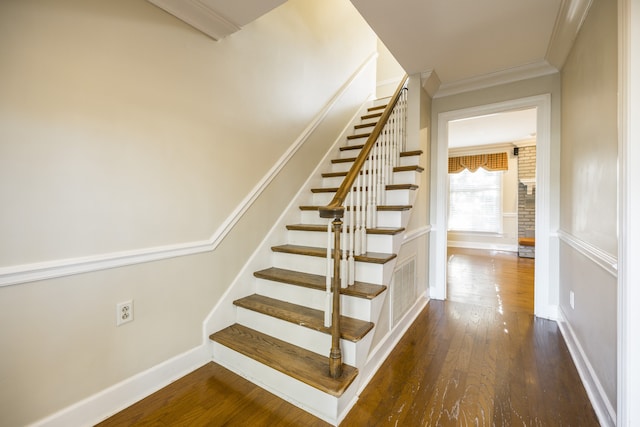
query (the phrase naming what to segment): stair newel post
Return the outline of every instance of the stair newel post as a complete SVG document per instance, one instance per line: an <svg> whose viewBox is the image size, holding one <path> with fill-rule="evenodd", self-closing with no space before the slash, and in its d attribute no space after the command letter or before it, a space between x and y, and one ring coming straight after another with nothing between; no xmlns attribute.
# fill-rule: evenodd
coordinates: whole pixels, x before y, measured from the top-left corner
<svg viewBox="0 0 640 427"><path fill-rule="evenodd" d="M342 354L340 346L340 291L341 287L340 256L340 244L342 227L343 223L341 217L337 217L332 221L334 238L334 249L333 253L334 265L332 286L333 300L333 305L331 331L332 343L330 354L329 363L330 377L335 378L342 376Z"/></svg>

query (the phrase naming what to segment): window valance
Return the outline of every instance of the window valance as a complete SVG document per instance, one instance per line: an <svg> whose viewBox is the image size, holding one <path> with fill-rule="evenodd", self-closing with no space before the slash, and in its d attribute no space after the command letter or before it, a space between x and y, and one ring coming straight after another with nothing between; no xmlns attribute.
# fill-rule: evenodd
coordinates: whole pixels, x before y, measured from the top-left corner
<svg viewBox="0 0 640 427"><path fill-rule="evenodd" d="M508 159L506 151L501 153L497 153L463 156L453 157L449 157L448 162L448 169L449 173L457 173L462 172L465 168L474 173L480 167L481 167L488 171L501 171L508 170Z"/></svg>

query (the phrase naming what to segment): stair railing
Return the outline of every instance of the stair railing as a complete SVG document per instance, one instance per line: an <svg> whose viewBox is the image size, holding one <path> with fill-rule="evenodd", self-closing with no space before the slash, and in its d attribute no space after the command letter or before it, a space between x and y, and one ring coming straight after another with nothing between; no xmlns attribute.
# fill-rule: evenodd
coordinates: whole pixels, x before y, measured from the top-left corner
<svg viewBox="0 0 640 427"><path fill-rule="evenodd" d="M325 326L331 328L332 344L329 359L330 377L339 378L342 373L342 355L340 345L340 289L355 284L355 257L366 253L367 243L367 228L376 228L377 212L378 206L385 203L386 185L392 184L393 168L399 164L400 153L406 148L407 75L405 75L385 109L335 195L329 204L319 209L320 217L333 219L327 225L327 261L325 315ZM343 223L347 230L347 234L342 232Z"/></svg>

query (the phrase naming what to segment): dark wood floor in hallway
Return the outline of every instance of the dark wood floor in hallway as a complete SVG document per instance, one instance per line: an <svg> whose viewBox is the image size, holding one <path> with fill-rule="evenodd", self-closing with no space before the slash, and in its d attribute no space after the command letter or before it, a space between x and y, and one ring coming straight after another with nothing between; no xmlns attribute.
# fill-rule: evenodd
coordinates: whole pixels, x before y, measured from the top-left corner
<svg viewBox="0 0 640 427"><path fill-rule="evenodd" d="M449 301L430 301L367 387L341 426L594 426L599 425L556 323L533 317L533 262L507 253L463 250L453 250L449 255ZM211 363L105 421L101 426L146 425L181 426L327 426L324 422L259 388L214 363Z"/></svg>

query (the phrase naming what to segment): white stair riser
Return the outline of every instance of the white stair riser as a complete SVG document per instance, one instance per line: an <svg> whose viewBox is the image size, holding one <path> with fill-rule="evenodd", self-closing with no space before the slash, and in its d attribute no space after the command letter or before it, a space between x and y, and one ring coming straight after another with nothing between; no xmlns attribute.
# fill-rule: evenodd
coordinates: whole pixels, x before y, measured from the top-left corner
<svg viewBox="0 0 640 427"><path fill-rule="evenodd" d="M351 149L347 150L340 150L339 153L338 158L356 158L359 154L361 150L362 149ZM351 142L351 146L360 145L362 144L366 141L363 139L362 141L358 142Z"/></svg>
<svg viewBox="0 0 640 427"><path fill-rule="evenodd" d="M377 227L400 227L405 226L408 221L409 215L408 211L379 211L377 218Z"/></svg>
<svg viewBox="0 0 640 427"><path fill-rule="evenodd" d="M394 172L393 179L393 184L413 184L418 185L420 181L420 172L414 171L401 171L399 172Z"/></svg>
<svg viewBox="0 0 640 427"><path fill-rule="evenodd" d="M315 289L268 280L266 279L256 278L256 293L262 295L294 304L306 306L313 309L320 310L324 310L325 298L325 292Z"/></svg>
<svg viewBox="0 0 640 427"><path fill-rule="evenodd" d="M410 204L414 197L415 190L400 189L398 190L385 190L383 197L383 200L378 200L378 204L383 205L405 205ZM329 204L335 195L335 191L330 193L314 193L313 196L312 204L320 206L327 205Z"/></svg>
<svg viewBox="0 0 640 427"><path fill-rule="evenodd" d="M273 298L295 304L309 307L314 309L321 310L325 310L325 291L277 282L264 279L256 279L256 293ZM372 300L365 298L361 298L345 295L341 295L341 311L343 315L354 318L367 321L372 321L371 312Z"/></svg>
<svg viewBox="0 0 640 427"><path fill-rule="evenodd" d="M362 119L360 120L360 124L364 124L377 123L380 119L380 117L373 117L375 118ZM369 128L357 129L354 129L354 132L364 132L366 129L368 133L369 132L373 130L373 127ZM375 114L373 112L369 112L364 115L366 115ZM375 112L375 113L378 113L378 111Z"/></svg>
<svg viewBox="0 0 640 427"><path fill-rule="evenodd" d="M354 162L341 162L339 163L332 163L331 166L331 172L348 172L352 166Z"/></svg>
<svg viewBox="0 0 640 427"><path fill-rule="evenodd" d="M353 163L354 162L343 162L339 163L332 163L331 168L331 172L340 172L349 171ZM419 156L418 155L414 156L405 156L400 158L400 162L398 166L409 166L419 164ZM346 156L342 158L354 157L352 156Z"/></svg>
<svg viewBox="0 0 640 427"><path fill-rule="evenodd" d="M377 211L377 227L392 227L396 228L401 227L407 223L409 215L408 215L407 211ZM301 211L301 223L308 224L321 224L326 226L328 219L320 217L317 209L312 211Z"/></svg>
<svg viewBox="0 0 640 427"><path fill-rule="evenodd" d="M350 386L340 398L334 397L297 380L230 349L214 341L214 361L231 370L289 402L330 423L336 425L342 413L351 406L356 394L358 382L357 380Z"/></svg>
<svg viewBox="0 0 640 427"><path fill-rule="evenodd" d="M394 172L392 180L393 184L419 184L419 172L413 171L402 171L400 172ZM323 178L322 183L323 188L339 187L342 183L345 177L342 176L338 177L333 177Z"/></svg>
<svg viewBox="0 0 640 427"><path fill-rule="evenodd" d="M397 228L406 225L409 217L408 211L378 211L376 220L378 227L392 227ZM321 224L326 226L328 219L320 217L317 209L312 211L301 211L301 223L308 224Z"/></svg>
<svg viewBox="0 0 640 427"><path fill-rule="evenodd" d="M297 231L289 230L287 242L290 244L306 246L326 247L327 239L326 232L306 231ZM367 234L367 246L366 251L371 252L393 253L395 236L391 235ZM350 230L345 236L350 239ZM333 240L332 238L330 247L333 247Z"/></svg>
<svg viewBox="0 0 640 427"><path fill-rule="evenodd" d="M299 271L312 274L326 275L327 263L325 258L318 257L276 252L272 257L275 266L280 268ZM378 264L362 262L356 262L356 280L376 284L383 284L384 276L385 273L383 264Z"/></svg>
<svg viewBox="0 0 640 427"><path fill-rule="evenodd" d="M419 164L419 160L420 156L418 155L414 155L412 156L408 156L400 157L400 162L399 166L410 166Z"/></svg>
<svg viewBox="0 0 640 427"><path fill-rule="evenodd" d="M237 314L237 323L241 324L252 329L313 352L322 356L329 356L331 345L331 335L311 329L267 315L240 307L238 307ZM357 353L356 346L358 344L348 340L340 339L340 346L342 350L343 362L351 366L361 366L358 362L362 363L364 360L356 360Z"/></svg>
<svg viewBox="0 0 640 427"><path fill-rule="evenodd" d="M326 218L321 218L318 210L305 210L301 211L300 217L301 215L301 223L308 224L322 224L326 226L328 219Z"/></svg>
<svg viewBox="0 0 640 427"><path fill-rule="evenodd" d="M323 188L335 187L339 187L342 183L345 177L343 176L339 176L337 177L333 177L323 178L322 180L322 184Z"/></svg>

